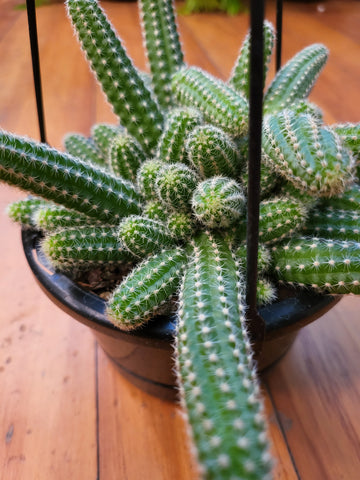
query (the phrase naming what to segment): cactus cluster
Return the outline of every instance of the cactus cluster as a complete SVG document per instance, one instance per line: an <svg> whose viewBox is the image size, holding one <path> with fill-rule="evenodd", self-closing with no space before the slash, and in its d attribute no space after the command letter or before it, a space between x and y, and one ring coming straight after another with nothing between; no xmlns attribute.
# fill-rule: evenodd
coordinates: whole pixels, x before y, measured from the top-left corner
<svg viewBox="0 0 360 480"><path fill-rule="evenodd" d="M205 477L211 479L271 479L271 464L254 359L247 331L251 318L245 321L244 284L246 257L247 148L250 32L246 37L228 82L222 81L197 68L185 65L176 26L174 5L171 0L140 0L143 33L149 61L151 82L134 65L102 9L95 0L67 0L67 11L89 62L119 120L119 125L96 124L88 137L73 133L65 138L66 153L4 131L0 132L0 180L21 188L34 196L10 206L9 214L14 220L43 232L43 249L56 269L71 275L76 271L117 263L128 264L128 275L116 286L107 304L107 315L116 326L127 331L139 328L163 309L177 307L178 323L175 345L175 357L181 400L187 411L194 446ZM262 150L258 303L275 300L277 282L332 293L360 293L359 204L360 126L356 124L324 126L320 110L308 102L307 97L329 54L324 46L316 44L302 50L278 72L265 93ZM274 30L270 23L264 22L265 47L264 66L268 64L274 42Z"/></svg>

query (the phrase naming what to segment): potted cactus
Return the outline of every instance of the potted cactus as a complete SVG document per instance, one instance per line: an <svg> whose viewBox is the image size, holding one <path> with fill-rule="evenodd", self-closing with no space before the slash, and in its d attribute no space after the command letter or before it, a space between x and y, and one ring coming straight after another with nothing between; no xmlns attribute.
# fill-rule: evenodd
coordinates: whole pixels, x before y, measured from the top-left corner
<svg viewBox="0 0 360 480"><path fill-rule="evenodd" d="M97 0L67 0L68 13L91 66L119 120L119 125L98 124L93 127L90 138L70 133L65 140L66 153L4 131L0 133L0 180L35 195L9 206L9 215L21 224L42 232L41 250L56 270L72 276L86 269L117 267L122 275L106 303L106 313L116 329L135 334L159 312L176 312L176 324L174 361L181 401L187 411L193 444L205 478L270 479L272 466L251 342L247 333L251 319L245 319L244 278L245 263L248 108L249 78L248 72L250 33L246 36L229 81L224 83L198 68L185 65L176 26L172 0L139 1L151 75L136 70ZM334 294L359 293L359 179L360 124L324 126L320 110L306 99L329 54L323 45L316 44L303 49L279 71L265 94L262 154L258 304L273 303L280 283ZM264 63L267 68L274 41L274 27L264 22Z"/></svg>

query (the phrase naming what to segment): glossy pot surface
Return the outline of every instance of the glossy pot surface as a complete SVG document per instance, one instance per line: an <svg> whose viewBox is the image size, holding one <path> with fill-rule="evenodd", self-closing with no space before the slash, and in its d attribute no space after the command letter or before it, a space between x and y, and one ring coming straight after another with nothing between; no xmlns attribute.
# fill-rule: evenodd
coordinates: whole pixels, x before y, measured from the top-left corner
<svg viewBox="0 0 360 480"><path fill-rule="evenodd" d="M105 316L105 300L90 292L86 291L66 276L53 270L41 250L40 245L41 235L36 231L25 228L22 232L23 249L28 263L40 286L50 299L67 313L79 321L91 328L99 344L120 370L130 381L149 393L170 400L176 400L176 385L172 361L173 350L172 343L175 332L176 316L157 316L144 327L130 333L119 330ZM295 291L285 290L279 294L279 301L258 310L266 325L265 337L258 363L259 369L265 369L284 355L292 343L299 329L326 313L341 298L328 295L318 295L305 291Z"/></svg>

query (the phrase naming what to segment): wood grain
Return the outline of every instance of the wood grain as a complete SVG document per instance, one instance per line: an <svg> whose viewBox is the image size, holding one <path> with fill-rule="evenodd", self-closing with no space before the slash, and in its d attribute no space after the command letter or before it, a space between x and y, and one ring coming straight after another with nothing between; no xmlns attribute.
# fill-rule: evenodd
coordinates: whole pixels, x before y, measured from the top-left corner
<svg viewBox="0 0 360 480"><path fill-rule="evenodd" d="M50 303L33 281L22 254L18 228L0 213L0 268L0 389L2 399L0 413L0 480L39 479L139 480L144 479L196 480L196 466L187 448L185 423L180 407L146 395L124 379L95 343L91 332L68 317ZM280 480L358 480L360 467L360 428L358 410L360 391L360 355L359 299L349 298L343 300L323 318L304 330L284 359L263 377L263 390L276 464L273 478ZM321 4L326 11L320 11L318 3L286 2L284 14L284 62L308 43L324 42L331 51L329 61L311 95L311 99L322 106L327 122L359 121L360 38L359 33L360 3L352 0L329 0ZM102 121L114 122L115 118L87 67L60 2L37 10L45 111L49 143L61 148L63 135L70 130L89 134L92 123ZM13 11L15 0L0 0L0 124L3 128L38 138L25 12ZM222 14L180 16L179 25L187 63L198 65L223 78L228 77L248 26L248 15L228 17ZM147 70L135 3L102 2L138 68ZM2 213L7 203L24 195L1 184L0 189L0 209ZM274 22L274 1L267 3L267 17Z"/></svg>

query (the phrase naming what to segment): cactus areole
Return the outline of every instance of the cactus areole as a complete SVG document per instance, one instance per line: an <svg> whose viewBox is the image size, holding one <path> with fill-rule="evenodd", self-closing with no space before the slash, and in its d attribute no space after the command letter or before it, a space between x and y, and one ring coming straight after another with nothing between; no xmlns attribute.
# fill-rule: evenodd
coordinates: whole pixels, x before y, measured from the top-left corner
<svg viewBox="0 0 360 480"><path fill-rule="evenodd" d="M253 170L248 168L249 102L249 53L251 49L251 31L247 35L228 81L218 79L197 67L186 65L178 33L173 0L138 0L150 73L140 71L130 59L122 42L97 0L67 0L66 8L88 62L119 120L115 125L97 124L86 135L73 132L65 137L64 151L0 130L0 181L28 191L32 196L8 206L9 217L23 225L23 242L28 262L47 294L76 318L90 326L106 352L132 381L154 394L178 399L188 415L189 439L203 477L210 480L270 480L272 467L257 371L281 356L299 327L324 313L342 294L360 294L359 189L360 128L358 124L324 125L321 110L307 98L328 57L327 48L320 44L307 46L280 69L264 94L260 169L259 246L257 259L246 246L251 214L247 215L246 206L254 204L248 182ZM251 327L258 319L244 317L252 302L246 303L246 267L250 259L258 261L254 300L266 325L261 357L255 357ZM105 300L80 288L76 281L81 273L95 270L105 273L118 269L121 273ZM265 21L263 67L265 75L274 43L274 28Z"/></svg>

